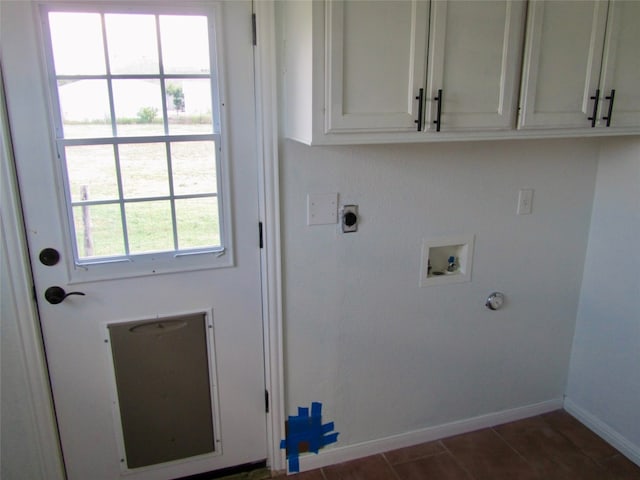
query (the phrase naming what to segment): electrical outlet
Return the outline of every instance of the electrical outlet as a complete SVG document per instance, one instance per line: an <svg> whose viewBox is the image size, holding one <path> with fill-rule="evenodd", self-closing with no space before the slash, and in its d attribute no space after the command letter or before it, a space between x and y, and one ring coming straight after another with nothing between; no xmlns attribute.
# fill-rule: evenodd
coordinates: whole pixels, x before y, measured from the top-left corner
<svg viewBox="0 0 640 480"><path fill-rule="evenodd" d="M359 219L358 212L358 205L344 205L341 212L342 220L342 233L348 233L357 232Z"/></svg>
<svg viewBox="0 0 640 480"><path fill-rule="evenodd" d="M531 214L532 212L533 189L520 189L519 192L518 201L517 214L520 215Z"/></svg>

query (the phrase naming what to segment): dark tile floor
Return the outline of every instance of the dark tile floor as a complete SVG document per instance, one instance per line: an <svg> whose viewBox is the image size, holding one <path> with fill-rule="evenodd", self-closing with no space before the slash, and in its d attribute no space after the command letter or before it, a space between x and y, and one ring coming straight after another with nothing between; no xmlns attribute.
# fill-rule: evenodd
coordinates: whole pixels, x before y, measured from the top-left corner
<svg viewBox="0 0 640 480"><path fill-rule="evenodd" d="M490 428L394 451L291 476L292 480L640 480L640 468L564 411L558 411Z"/></svg>

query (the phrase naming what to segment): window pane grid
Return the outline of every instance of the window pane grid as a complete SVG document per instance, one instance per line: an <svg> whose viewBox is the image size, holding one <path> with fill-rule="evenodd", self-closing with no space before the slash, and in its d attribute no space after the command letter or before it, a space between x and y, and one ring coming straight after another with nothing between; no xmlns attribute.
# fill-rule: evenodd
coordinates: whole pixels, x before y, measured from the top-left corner
<svg viewBox="0 0 640 480"><path fill-rule="evenodd" d="M118 128L118 114L115 102L113 80L130 80L134 81L149 80L157 80L160 87L160 98L163 129L165 135L169 135L169 109L167 103L167 84L169 80L212 80L212 74L194 73L183 74L177 73L165 73L162 51L162 35L160 29L160 15L154 15L156 27L156 44L158 59L158 74L143 73L137 74L114 74L111 70L111 65L109 51L109 42L105 18L106 13L101 13L100 17L103 51L106 73L84 75L80 74L66 75L56 75L57 81L105 80L107 84L110 119L114 138L123 134L123 128ZM62 126L63 137L69 139L65 126ZM212 120L212 128L215 128L216 122ZM213 104L210 109L213 113Z"/></svg>
<svg viewBox="0 0 640 480"><path fill-rule="evenodd" d="M113 147L114 153L114 157L116 168L116 174L117 180L119 201L119 205L121 217L122 231L124 243L125 255L128 256L130 255L129 243L129 238L126 217L126 210L123 201L123 189L121 169L120 160L119 150L115 144ZM114 134L115 136L115 129Z"/></svg>
<svg viewBox="0 0 640 480"><path fill-rule="evenodd" d="M163 202L169 202L171 226L171 240L174 252L185 250L195 250L210 251L213 246L214 250L221 245L211 245L210 247L180 248L180 235L175 201L205 199L218 199L218 193L214 191L202 193L176 194L174 184L175 178L173 166L173 156L171 146L171 136L167 136L163 146L166 153L167 179L169 195L160 195L125 198L121 160L119 145L140 145L140 143L122 142L113 143L113 150L118 198L97 200L85 199L78 201L68 201L73 212L77 212L78 207L106 206L113 205L119 208L121 216L121 224L124 247L124 257L128 257L137 253L132 251L128 221L127 205ZM212 136L206 136L212 143L217 149L217 144ZM180 145L189 145L195 142L181 141ZM74 225L78 228L78 219L74 218ZM147 141L146 145L158 142ZM115 258L119 255L112 255L111 258ZM68 142L62 141L63 145Z"/></svg>
<svg viewBox="0 0 640 480"><path fill-rule="evenodd" d="M210 193L208 194L201 194L165 196L149 197L126 199L105 200L85 201L77 201L71 202L71 207L82 206L107 205L125 203L136 203L154 201L161 201L184 200L206 198L216 198L219 196L215 193Z"/></svg>
<svg viewBox="0 0 640 480"><path fill-rule="evenodd" d="M173 168L171 158L171 144L166 142L164 146L167 158L167 173L169 177L169 197L171 197L170 205L171 209L171 224L173 228L173 249L177 251L178 249L178 222L176 214L176 204L174 199L173 180ZM169 127L165 121L164 129L168 133L169 131ZM162 55L160 55L160 70L162 73ZM156 22L156 29L160 31L160 24ZM164 96L164 86L163 88L163 98ZM158 45L161 43L158 39Z"/></svg>
<svg viewBox="0 0 640 480"><path fill-rule="evenodd" d="M106 76L108 96L111 123L112 135L117 136L116 124L114 123L116 116L113 98L114 98L113 87L112 81L110 79L110 64L108 52L108 45L106 31L105 19L104 14L100 15L102 37L103 41L103 51L106 71L107 75ZM127 238L126 225L124 221L124 216L123 219L123 230L125 239ZM125 241L125 249L129 243ZM62 131L66 133L66 129L63 127ZM118 163L117 158L117 151L116 154L116 164ZM121 185L119 185L121 195ZM119 174L117 178L120 178ZM128 249L126 253L128 254Z"/></svg>
<svg viewBox="0 0 640 480"><path fill-rule="evenodd" d="M103 12L98 14L104 62L103 73L95 71L85 73L77 65L60 75L54 75L61 106L57 139L68 186L79 181L72 182L71 174L66 159L67 148L107 145L113 146L113 161L118 198L105 198L101 182L93 181L103 198L90 199L88 186L84 186L80 202L67 192L71 224L75 231L73 236L76 247L76 259L79 264L90 263L106 258L110 261L148 253L161 252L223 251L219 221L218 183L217 174L219 161L220 135L216 132L215 97L211 91L205 96L196 97L186 112L199 112L196 123L191 119L181 115L185 107L185 93L187 88L202 93L202 84L191 85L187 82L206 81L210 91L215 73L209 66L206 73L196 72L180 73L185 67L180 56L174 56L170 74L165 72L163 45L164 39L184 47L175 35L181 36L177 29L172 32L162 31L164 18L167 24L184 22L209 23L206 16L164 16L160 14L112 14ZM157 73L139 72L122 72L127 69L123 59L127 60L126 44L128 33L117 39L120 43L120 53L117 73L112 72L111 35L120 35L120 30L109 27L108 22L130 21L152 16L154 23ZM104 81L109 118L103 117L111 126L112 137L90 136L91 132L99 132L99 128L91 128L92 120L68 122L61 101L61 89L68 85L80 85L89 81ZM154 81L159 93L160 125L155 121L158 111L153 107L139 108L138 117L145 113L146 118L140 123L157 124L163 134L150 132L151 128L134 126L124 121L131 113L129 100L129 111L123 109L123 87L134 87L129 94L142 85L151 85ZM116 207L120 213L121 233L111 252L97 248L94 254L91 239L86 238L91 231L91 211L94 215L110 207ZM181 157L181 191L176 194L172 144L183 145L195 156L195 162L186 165L206 165L210 172L192 172L193 185L197 187L193 193L184 193L190 187L184 184L184 151ZM147 179L155 173L147 168L154 157L149 157L148 149L155 145L164 144L167 194L161 194ZM139 158L127 157L128 173L123 170L123 155L121 151L128 144L147 155ZM202 107L202 98L207 98L208 111L194 110ZM97 168L91 166L92 158L85 154L86 168ZM104 238L104 226L98 222L98 230ZM184 209L187 204L197 208L192 212ZM181 232L184 225L197 230ZM212 237L202 237L204 231L212 233ZM140 225L150 218L151 226ZM188 239L182 249L181 238ZM211 133L203 133L199 124ZM204 217L208 223L197 224ZM202 210L212 206L216 211ZM172 118L169 113L170 108L175 111ZM153 195L139 195L145 191ZM132 190L131 185L141 183ZM64 22L64 11L60 16ZM202 180L203 175L209 183ZM83 169L74 164L76 169Z"/></svg>
<svg viewBox="0 0 640 480"><path fill-rule="evenodd" d="M163 60L161 36L159 16L155 15L156 43L158 54L158 65L160 77L164 79L164 65ZM163 79L160 83L161 91L161 98L163 113L163 126L165 135L169 134L168 116L166 85L166 80ZM171 203L171 208L173 220L174 240L174 249L177 249L177 238L175 218L175 208L172 201ZM167 154L168 164L170 164L170 153L167 148ZM171 174L170 176L170 184L171 182Z"/></svg>
<svg viewBox="0 0 640 480"><path fill-rule="evenodd" d="M56 78L60 80L102 80L113 79L117 80L146 79L208 79L213 77L209 74L185 74L167 73L165 74L104 74L82 75L56 75Z"/></svg>
<svg viewBox="0 0 640 480"><path fill-rule="evenodd" d="M63 148L71 146L94 145L115 145L157 143L169 142L173 143L206 141L210 141L220 146L220 135L216 134L182 134L178 135L172 134L167 135L136 137L99 137L91 138L91 137L72 139L58 139L59 146Z"/></svg>

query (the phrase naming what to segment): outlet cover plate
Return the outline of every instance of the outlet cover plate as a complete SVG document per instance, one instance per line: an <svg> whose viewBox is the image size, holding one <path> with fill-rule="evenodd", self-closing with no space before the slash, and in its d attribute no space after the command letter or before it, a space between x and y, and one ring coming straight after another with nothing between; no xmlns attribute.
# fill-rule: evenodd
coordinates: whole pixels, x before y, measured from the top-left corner
<svg viewBox="0 0 640 480"><path fill-rule="evenodd" d="M338 197L338 193L328 193L324 194L307 194L307 225L316 225L337 224Z"/></svg>

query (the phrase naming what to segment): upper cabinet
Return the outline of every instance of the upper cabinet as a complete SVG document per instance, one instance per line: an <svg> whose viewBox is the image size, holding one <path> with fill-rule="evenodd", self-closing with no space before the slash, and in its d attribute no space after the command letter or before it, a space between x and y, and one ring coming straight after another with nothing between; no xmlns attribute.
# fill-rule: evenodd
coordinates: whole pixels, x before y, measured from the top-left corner
<svg viewBox="0 0 640 480"><path fill-rule="evenodd" d="M285 32L284 59L285 130L290 138L313 144L366 143L397 141L421 141L429 135L477 131L511 130L516 126L516 108L526 3L518 0L467 1L421 0L333 0L308 2L292 1L281 5Z"/></svg>
<svg viewBox="0 0 640 480"><path fill-rule="evenodd" d="M519 129L636 127L640 125L640 32L640 1L550 1L532 0L529 4L526 46L524 58Z"/></svg>
<svg viewBox="0 0 640 480"><path fill-rule="evenodd" d="M610 2L600 81L600 92L601 104L598 111L598 126L607 126L618 129L625 128L633 128L637 131L640 126L640 2L633 0L622 1L615 0Z"/></svg>
<svg viewBox="0 0 640 480"><path fill-rule="evenodd" d="M429 5L423 0L407 1L329 1L326 5L326 100L325 132L366 132L415 131L420 105L416 98L420 88L424 88L427 28Z"/></svg>
<svg viewBox="0 0 640 480"><path fill-rule="evenodd" d="M361 0L293 1L277 3L282 28L284 127L287 137L311 144L389 143L488 138L504 138L628 133L640 133L640 26L640 0L563 1L521 0Z"/></svg>
<svg viewBox="0 0 640 480"><path fill-rule="evenodd" d="M435 0L431 2L429 50L427 76L426 130L444 132L513 129L515 125L517 97L520 71L525 3L521 1L457 1Z"/></svg>

